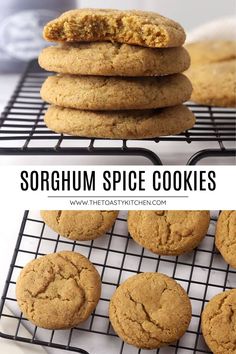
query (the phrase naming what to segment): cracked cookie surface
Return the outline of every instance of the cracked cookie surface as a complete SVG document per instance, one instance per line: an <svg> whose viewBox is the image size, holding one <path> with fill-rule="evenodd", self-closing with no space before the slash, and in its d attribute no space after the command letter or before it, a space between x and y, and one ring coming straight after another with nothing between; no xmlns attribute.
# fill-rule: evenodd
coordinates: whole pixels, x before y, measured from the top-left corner
<svg viewBox="0 0 236 354"><path fill-rule="evenodd" d="M191 66L185 73L189 78L193 85L193 90L191 100L198 103L212 106L229 107L235 107L236 105L235 87L236 83L235 76L236 78L236 41L225 41L221 40L219 41L207 41L192 43L186 46L189 51L191 59Z"/></svg>
<svg viewBox="0 0 236 354"><path fill-rule="evenodd" d="M57 132L76 136L118 139L139 139L178 134L188 129L192 128L195 123L195 117L191 111L185 105L181 105L172 107L154 110L105 111L89 111L64 108L57 106L51 106L46 112L44 118L45 123L49 129Z"/></svg>
<svg viewBox="0 0 236 354"><path fill-rule="evenodd" d="M211 350L214 354L236 354L236 289L232 289L221 293L212 298L205 308L202 314L202 330L204 338L207 344Z"/></svg>
<svg viewBox="0 0 236 354"><path fill-rule="evenodd" d="M45 223L56 232L61 235L70 239L75 240L79 240L83 241L95 239L105 234L113 225L118 215L118 211L101 211L95 210L91 211L89 210L85 211L61 210L41 210L41 216Z"/></svg>
<svg viewBox="0 0 236 354"><path fill-rule="evenodd" d="M41 67L47 70L65 74L115 76L153 76L168 75L185 71L190 66L190 58L188 52L182 47L159 49L154 49L124 44L105 42L94 42L90 43L74 43L44 48L39 56L39 63Z"/></svg>
<svg viewBox="0 0 236 354"><path fill-rule="evenodd" d="M101 291L101 284L100 277L97 271L90 261L79 253L67 251L63 251L57 253L46 255L30 262L23 268L17 280L16 287L16 296L18 304L24 316L37 326L49 329L58 329L71 328L86 320L95 308L99 300Z"/></svg>
<svg viewBox="0 0 236 354"><path fill-rule="evenodd" d="M207 41L203 41L190 43L185 46L191 57L191 66L214 63L217 62L227 61L232 59L236 59L236 41L224 40L209 40Z"/></svg>
<svg viewBox="0 0 236 354"><path fill-rule="evenodd" d="M139 348L153 349L168 345L177 340L184 334L188 327L191 319L191 303L185 291L176 281L161 273L143 273L131 277L118 287L112 297L110 302L109 313L110 320L115 331L124 341Z"/></svg>
<svg viewBox="0 0 236 354"><path fill-rule="evenodd" d="M233 60L223 61L218 63L214 63L194 66L187 71L185 73L191 81L193 86L193 90L191 100L198 103L212 106L227 107L236 107L236 98L235 91L236 79L235 81L236 73L236 59L231 59Z"/></svg>
<svg viewBox="0 0 236 354"><path fill-rule="evenodd" d="M137 109L149 109L173 106L183 103L190 98L192 90L191 84L188 78L182 74L177 74L159 77L144 77L140 78L89 76L60 75L54 76L48 77L43 84L40 92L42 97L46 102L63 107L87 110L114 110Z"/></svg>
<svg viewBox="0 0 236 354"><path fill-rule="evenodd" d="M49 22L44 28L43 34L45 39L49 41L64 42L77 42L106 41L131 44L149 47L176 47L180 46L184 43L186 35L183 29L179 24L172 20L164 17L157 13L132 10L125 11L110 9L86 9L80 9L72 10L64 13L59 17Z"/></svg>
<svg viewBox="0 0 236 354"><path fill-rule="evenodd" d="M169 211L163 211L129 211L128 218L128 228L131 236L137 243L155 253L165 255L178 255L193 250L201 241L206 234L210 223L210 215L209 211L177 211L173 210Z"/></svg>
<svg viewBox="0 0 236 354"><path fill-rule="evenodd" d="M236 211L228 211L226 210L221 212L217 221L216 229L215 242L216 246L227 263L234 268L236 268Z"/></svg>

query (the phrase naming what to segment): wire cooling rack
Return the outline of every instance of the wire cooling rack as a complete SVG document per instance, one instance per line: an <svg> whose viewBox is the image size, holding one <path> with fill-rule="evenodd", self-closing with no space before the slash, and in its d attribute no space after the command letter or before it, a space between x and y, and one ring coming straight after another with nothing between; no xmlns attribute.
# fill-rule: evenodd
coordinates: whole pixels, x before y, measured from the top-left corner
<svg viewBox="0 0 236 354"><path fill-rule="evenodd" d="M25 212L20 230L3 295L0 309L1 323L7 322L7 333L0 333L1 337L19 341L68 350L84 354L138 354L153 353L167 354L210 353L204 342L201 332L200 323L200 315L207 301L216 294L224 290L236 287L236 271L228 266L214 247L214 240L215 224L218 212L213 212L211 216L211 223L207 235L196 250L190 253L176 257L164 256L158 256L140 247L130 238L127 231L126 212L121 211L114 226L106 235L93 241L83 242L73 242L58 235L46 226L37 213L33 212ZM70 330L51 331L38 328L32 325L22 316L16 303L15 294L15 282L20 271L27 262L42 255L62 250L71 250L78 251L90 259L99 271L102 279L102 295L97 307L88 320L80 326ZM162 272L176 279L186 290L191 300L192 306L192 319L188 330L184 336L177 342L168 347L153 351L139 350L122 342L115 334L109 322L108 313L109 300L118 285L133 274L147 271L155 271ZM22 334L25 326L32 334L27 337ZM9 316L8 308L15 314Z"/></svg>
<svg viewBox="0 0 236 354"><path fill-rule="evenodd" d="M98 155L143 156L147 158L154 164L162 164L161 160L158 155L150 149L142 147L145 140L139 140L139 147L133 147L133 141L127 140L115 140L82 138L58 134L51 131L46 127L43 120L43 116L47 107L46 103L41 100L39 92L43 82L49 74L39 68L36 60L30 62L14 93L0 118L0 154L9 155ZM208 147L198 151L189 159L188 164L196 164L199 160L209 157L220 157L235 156L235 109L230 109L202 106L191 104L188 105L195 115L197 120L195 126L191 129L179 135L174 136L162 137L154 139L145 139L155 144L161 142L184 142L188 144L195 142L206 142ZM216 145L214 148L209 148L214 141ZM233 143L229 146L229 142Z"/></svg>

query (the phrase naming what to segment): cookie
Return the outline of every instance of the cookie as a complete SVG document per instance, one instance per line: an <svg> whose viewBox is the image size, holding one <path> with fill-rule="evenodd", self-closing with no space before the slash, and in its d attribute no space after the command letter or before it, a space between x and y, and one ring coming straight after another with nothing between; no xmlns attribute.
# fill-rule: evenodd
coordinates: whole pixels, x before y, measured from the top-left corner
<svg viewBox="0 0 236 354"><path fill-rule="evenodd" d="M189 44L185 46L189 53L191 57L191 66L213 63L231 60L232 59L236 59L236 41L224 40L213 40L209 41L205 41L195 42Z"/></svg>
<svg viewBox="0 0 236 354"><path fill-rule="evenodd" d="M86 320L95 308L99 300L101 289L101 284L100 277L97 271L90 261L79 253L66 251L50 254L31 261L22 270L17 280L16 287L16 296L18 304L25 317L37 326L49 329L62 329L71 328Z"/></svg>
<svg viewBox="0 0 236 354"><path fill-rule="evenodd" d="M46 102L63 107L80 109L85 110L116 110L139 109L149 109L172 106L183 103L190 98L192 91L192 87L190 82L183 74L174 74L174 75L159 77L138 78L87 76L60 75L48 77L41 89L41 96Z"/></svg>
<svg viewBox="0 0 236 354"><path fill-rule="evenodd" d="M128 227L130 235L137 243L155 253L163 255L178 255L193 250L201 241L206 234L210 223L210 215L209 211L179 211L175 210L159 211L149 211L129 211L128 218Z"/></svg>
<svg viewBox="0 0 236 354"><path fill-rule="evenodd" d="M115 139L139 139L156 137L166 135L177 134L191 128L195 122L195 118L192 112L185 106L182 105L158 110L128 111L87 111L64 108L53 106L49 107L45 115L44 120L48 128L58 133L62 133L76 136L87 137Z"/></svg>
<svg viewBox="0 0 236 354"><path fill-rule="evenodd" d="M189 69L186 73L193 85L193 90L191 98L194 102L207 105L213 106L232 107L236 107L236 60L229 60L216 63L206 64L193 67Z"/></svg>
<svg viewBox="0 0 236 354"><path fill-rule="evenodd" d="M162 48L155 49L147 48L131 45L106 42L93 42L89 43L74 43L51 47L44 48L39 56L39 65L46 70L66 74L86 75L117 76L156 76L167 75L182 72L188 69L190 62L190 58L188 52L182 47L170 48L160 49Z"/></svg>
<svg viewBox="0 0 236 354"><path fill-rule="evenodd" d="M189 325L191 318L191 303L185 291L176 281L161 273L143 273L131 277L118 287L111 299L109 309L109 315L112 326L120 338L126 342L139 348L153 349L168 345L177 340L185 333Z"/></svg>
<svg viewBox="0 0 236 354"><path fill-rule="evenodd" d="M227 263L234 268L236 268L236 211L227 211L225 210L220 213L217 223L216 228L215 242L216 246Z"/></svg>
<svg viewBox="0 0 236 354"><path fill-rule="evenodd" d="M74 210L41 210L41 216L45 223L56 232L61 235L67 238L74 240L78 240L82 241L95 239L103 235L111 228L115 221L118 215L118 211L101 211L95 210L91 211L87 210L82 211L80 210L72 211Z"/></svg>
<svg viewBox="0 0 236 354"><path fill-rule="evenodd" d="M202 330L204 338L211 351L215 354L236 354L236 289L232 289L221 293L213 297L210 301L205 307L201 317L202 319Z"/></svg>
<svg viewBox="0 0 236 354"><path fill-rule="evenodd" d="M45 26L43 34L44 38L49 41L62 42L82 42L107 41L130 44L148 47L176 47L180 46L184 43L186 35L182 27L174 21L162 16L157 13L131 10L124 11L109 9L77 9L66 12L56 19L51 21Z"/></svg>

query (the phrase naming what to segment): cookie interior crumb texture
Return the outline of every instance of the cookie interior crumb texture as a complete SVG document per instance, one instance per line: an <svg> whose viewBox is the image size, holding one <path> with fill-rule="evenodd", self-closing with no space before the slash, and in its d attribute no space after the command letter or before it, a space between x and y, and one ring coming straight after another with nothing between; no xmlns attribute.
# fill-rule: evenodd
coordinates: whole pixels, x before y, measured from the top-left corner
<svg viewBox="0 0 236 354"><path fill-rule="evenodd" d="M70 239L75 240L82 240L80 241L92 240L105 234L111 228L115 221L118 215L118 211L81 210L41 210L41 216L46 224L59 234Z"/></svg>
<svg viewBox="0 0 236 354"><path fill-rule="evenodd" d="M157 210L159 211L145 211L129 211L128 218L128 226L131 237L142 246L157 254L168 255L179 255L192 250L200 243L207 232L210 221L210 211L179 211L175 210L165 211Z"/></svg>
<svg viewBox="0 0 236 354"><path fill-rule="evenodd" d="M133 11L126 11L103 9L77 9L66 12L56 19L48 23L44 29L44 38L49 41L68 42L79 42L102 41L106 40L114 42L124 43L150 47L175 47L180 46L184 43L186 35L183 29L179 24L156 13L132 10Z"/></svg>
<svg viewBox="0 0 236 354"><path fill-rule="evenodd" d="M76 252L63 251L57 253L46 255L30 262L23 268L17 280L16 287L16 296L19 306L25 317L37 326L49 329L60 329L71 328L86 320L92 312L96 306L100 297L101 289L101 284L100 277L96 269L87 258Z"/></svg>
<svg viewBox="0 0 236 354"><path fill-rule="evenodd" d="M161 273L143 273L131 277L118 287L111 299L109 310L109 316L113 327L116 333L126 342L140 348L154 349L163 346L168 345L177 340L184 334L188 327L191 319L191 303L185 291L176 281Z"/></svg>
<svg viewBox="0 0 236 354"><path fill-rule="evenodd" d="M208 304L206 305L202 314L202 330L204 338L211 351L216 354L232 354L236 353L236 289L232 289L221 293L212 298Z"/></svg>

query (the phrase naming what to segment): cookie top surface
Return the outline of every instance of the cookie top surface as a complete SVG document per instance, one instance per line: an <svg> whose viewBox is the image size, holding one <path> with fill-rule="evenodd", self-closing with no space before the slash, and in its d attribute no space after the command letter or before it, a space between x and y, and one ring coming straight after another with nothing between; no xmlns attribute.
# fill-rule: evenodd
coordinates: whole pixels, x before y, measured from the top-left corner
<svg viewBox="0 0 236 354"><path fill-rule="evenodd" d="M131 45L107 42L92 42L88 43L73 43L57 46L44 48L40 54L39 59L39 63L41 67L47 70L65 74L113 76L156 76L173 74L185 71L190 66L190 58L188 52L183 47L169 48L161 49L163 48L154 49Z"/></svg>
<svg viewBox="0 0 236 354"><path fill-rule="evenodd" d="M70 42L110 41L114 42L139 45L149 47L174 47L181 46L185 40L185 33L182 27L177 23L156 13L132 10L124 11L109 9L77 9L66 12L56 19L50 22L45 26L43 34L45 39L49 41Z"/></svg>
<svg viewBox="0 0 236 354"><path fill-rule="evenodd" d="M118 215L118 211L101 211L95 210L91 211L87 210L82 211L80 210L72 211L74 210L41 210L41 216L44 221L50 227L59 234L70 239L75 240L91 240L103 235L111 228L115 221Z"/></svg>
<svg viewBox="0 0 236 354"><path fill-rule="evenodd" d="M215 240L216 246L222 255L225 261L234 268L236 268L236 211L226 211L226 210L221 212L217 221L216 232Z"/></svg>
<svg viewBox="0 0 236 354"><path fill-rule="evenodd" d="M210 219L210 215L209 211L184 211L168 210L166 211L129 211L128 218L128 227L131 237L142 246L157 254L170 255L178 255L193 250L201 241L206 234L209 226Z"/></svg>
<svg viewBox="0 0 236 354"><path fill-rule="evenodd" d="M192 91L192 87L188 78L182 74L168 75L170 76L141 78L89 76L59 75L48 77L41 89L41 95L43 99L49 103L63 107L87 110L115 110L138 109L150 109L163 107L174 106L182 103L190 98Z"/></svg>
<svg viewBox="0 0 236 354"><path fill-rule="evenodd" d="M60 329L73 327L87 319L96 306L100 296L101 288L100 276L95 268L87 258L76 252L63 251L41 257L28 263L21 272L17 280L16 287L16 295L19 306L25 317L37 326L49 329Z"/></svg>
<svg viewBox="0 0 236 354"><path fill-rule="evenodd" d="M236 70L236 60L234 59L232 60L224 61L216 63L207 64L196 66L191 67L186 73L186 74L192 83L193 89L191 99L197 103L209 105L213 106L232 107L236 106L235 84Z"/></svg>
<svg viewBox="0 0 236 354"><path fill-rule="evenodd" d="M86 111L50 106L45 115L44 120L49 129L61 133L77 136L116 139L138 139L149 138L167 135L177 134L188 129L192 128L195 122L195 118L192 112L185 106L182 105L178 106L156 110L116 111Z"/></svg>
<svg viewBox="0 0 236 354"><path fill-rule="evenodd" d="M187 329L191 318L191 306L190 301L185 291L176 281L161 273L143 273L131 277L118 287L111 299L109 310L109 316L113 327L116 333L126 342L140 348L157 348L175 341L181 337Z"/></svg>
<svg viewBox="0 0 236 354"><path fill-rule="evenodd" d="M208 41L194 42L190 44L186 45L186 50L187 49L191 57L191 65L195 66L196 65L206 64L227 61L232 59L236 59L236 41L212 40L213 41Z"/></svg>
<svg viewBox="0 0 236 354"><path fill-rule="evenodd" d="M221 293L212 298L205 308L202 314L202 330L204 338L207 344L213 353L218 354L232 354L236 353L236 340L235 342L236 334L236 289L232 289Z"/></svg>

